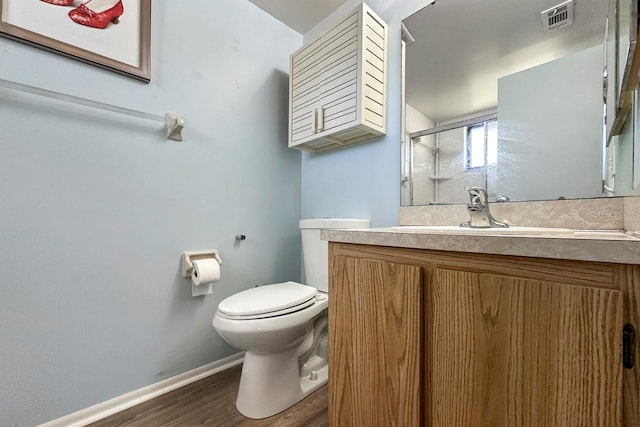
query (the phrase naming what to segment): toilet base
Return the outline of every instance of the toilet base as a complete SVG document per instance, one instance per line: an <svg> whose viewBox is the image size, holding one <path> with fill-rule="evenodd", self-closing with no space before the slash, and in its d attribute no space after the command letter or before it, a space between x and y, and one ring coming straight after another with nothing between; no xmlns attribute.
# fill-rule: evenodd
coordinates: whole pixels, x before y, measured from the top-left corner
<svg viewBox="0 0 640 427"><path fill-rule="evenodd" d="M293 348L282 353L274 354L257 354L247 351L245 356L236 405L239 412L246 417L256 419L266 418L283 411L303 399L311 393L327 383L328 377L328 368L326 364L321 368L312 372L308 377L300 378L299 355L299 348Z"/></svg>

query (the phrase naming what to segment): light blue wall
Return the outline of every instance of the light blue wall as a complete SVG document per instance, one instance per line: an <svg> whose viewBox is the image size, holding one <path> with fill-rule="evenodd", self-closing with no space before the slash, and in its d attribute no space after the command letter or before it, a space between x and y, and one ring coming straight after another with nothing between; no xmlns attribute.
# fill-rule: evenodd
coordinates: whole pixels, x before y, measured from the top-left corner
<svg viewBox="0 0 640 427"><path fill-rule="evenodd" d="M401 119L401 37L400 24L403 19L431 2L423 0L373 0L365 2L388 23L388 60L387 135L353 147L348 147L337 151L318 154L302 153L302 217L356 217L370 218L374 227L397 225L399 221L400 193ZM305 41L311 40L333 25L336 19L362 2L351 0L305 35Z"/></svg>
<svg viewBox="0 0 640 427"><path fill-rule="evenodd" d="M228 0L152 3L152 81L149 85L5 39L0 39L0 78L159 114L172 110L186 116L185 143L164 140L160 124L0 91L0 313L0 426L30 426L70 413L235 353L214 330L210 323L218 303L225 297L258 283L300 279L300 154L287 148L288 55L302 45L302 37L246 1ZM189 281L180 276L179 261L182 250L218 247L223 258L222 279L212 295L192 299ZM235 246L235 233L247 234L247 240Z"/></svg>

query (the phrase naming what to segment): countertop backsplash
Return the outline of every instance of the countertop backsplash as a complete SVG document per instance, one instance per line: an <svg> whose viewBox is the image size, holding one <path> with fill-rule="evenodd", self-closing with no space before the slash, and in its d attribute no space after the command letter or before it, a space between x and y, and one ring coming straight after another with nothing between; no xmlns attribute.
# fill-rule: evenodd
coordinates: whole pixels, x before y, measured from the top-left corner
<svg viewBox="0 0 640 427"><path fill-rule="evenodd" d="M640 230L640 197L614 197L606 198L496 203L490 205L491 212L498 221L505 221L511 225L529 227L557 227L584 230L620 230L631 231ZM400 225L456 225L469 220L469 215L465 204L451 205L409 206L400 208Z"/></svg>

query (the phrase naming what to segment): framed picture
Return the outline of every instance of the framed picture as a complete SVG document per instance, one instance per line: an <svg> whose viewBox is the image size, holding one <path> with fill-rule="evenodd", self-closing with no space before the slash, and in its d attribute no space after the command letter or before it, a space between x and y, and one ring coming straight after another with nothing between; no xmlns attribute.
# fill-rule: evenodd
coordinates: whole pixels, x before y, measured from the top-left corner
<svg viewBox="0 0 640 427"><path fill-rule="evenodd" d="M150 32L151 0L0 0L0 35L132 77L145 82L150 82Z"/></svg>

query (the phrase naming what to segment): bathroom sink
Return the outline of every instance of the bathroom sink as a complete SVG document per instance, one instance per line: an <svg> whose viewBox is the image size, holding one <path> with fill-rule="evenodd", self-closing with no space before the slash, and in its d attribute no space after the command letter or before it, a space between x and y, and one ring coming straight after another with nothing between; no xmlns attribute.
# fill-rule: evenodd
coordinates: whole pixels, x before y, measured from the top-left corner
<svg viewBox="0 0 640 427"><path fill-rule="evenodd" d="M411 233L438 234L459 234L482 235L533 235L537 236L542 235L565 235L574 233L573 229L561 228L525 227L514 226L506 228L474 228L455 226L396 226L391 228L393 231Z"/></svg>

